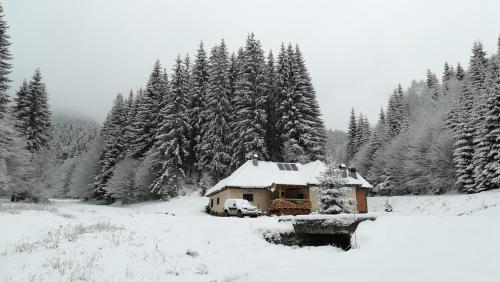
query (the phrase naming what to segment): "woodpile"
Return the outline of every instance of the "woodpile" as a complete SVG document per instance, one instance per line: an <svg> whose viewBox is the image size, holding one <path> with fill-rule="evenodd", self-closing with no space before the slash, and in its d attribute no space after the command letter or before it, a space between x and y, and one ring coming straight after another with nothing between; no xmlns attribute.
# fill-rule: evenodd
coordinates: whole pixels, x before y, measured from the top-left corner
<svg viewBox="0 0 500 282"><path fill-rule="evenodd" d="M311 202L306 200L302 203L298 203L288 200L280 199L277 199L273 200L268 211L272 214L288 215L292 215L309 214L311 210L312 206L311 207Z"/></svg>

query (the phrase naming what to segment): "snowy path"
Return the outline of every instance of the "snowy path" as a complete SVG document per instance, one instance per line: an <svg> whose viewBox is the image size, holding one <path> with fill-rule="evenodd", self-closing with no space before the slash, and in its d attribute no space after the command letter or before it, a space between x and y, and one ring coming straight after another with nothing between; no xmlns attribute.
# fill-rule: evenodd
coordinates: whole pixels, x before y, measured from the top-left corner
<svg viewBox="0 0 500 282"><path fill-rule="evenodd" d="M193 195L168 202L145 203L122 207L89 205L73 201L56 201L50 205L15 205L1 201L0 210L0 281L262 281L270 279L277 281L362 281L497 281L500 276L500 190L473 195L406 197L393 197L389 199L396 212L382 213L385 197L369 198L370 209L380 214L378 221L361 223L356 236L359 248L346 252L329 246L300 248L272 245L262 239L262 232L269 228L290 229L289 223L278 223L276 218L264 217L255 219L222 218L209 216L202 212L206 199Z"/></svg>

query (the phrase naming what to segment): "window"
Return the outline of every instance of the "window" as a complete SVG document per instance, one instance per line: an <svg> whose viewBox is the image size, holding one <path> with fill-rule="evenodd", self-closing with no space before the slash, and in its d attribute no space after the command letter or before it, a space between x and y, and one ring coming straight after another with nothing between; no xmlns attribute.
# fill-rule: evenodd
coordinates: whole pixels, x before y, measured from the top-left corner
<svg viewBox="0 0 500 282"><path fill-rule="evenodd" d="M219 205L220 201L219 200L219 196L217 199L217 205Z"/></svg>
<svg viewBox="0 0 500 282"><path fill-rule="evenodd" d="M211 199L210 202L210 206L213 207L214 203L213 204L213 199Z"/></svg>
<svg viewBox="0 0 500 282"><path fill-rule="evenodd" d="M298 168L296 164L290 164L292 170L294 171L298 171Z"/></svg>
<svg viewBox="0 0 500 282"><path fill-rule="evenodd" d="M277 165L279 169L280 170L284 170L283 164L279 163L277 163Z"/></svg>
<svg viewBox="0 0 500 282"><path fill-rule="evenodd" d="M285 170L290 171L292 170L290 164L284 163L283 165L285 168Z"/></svg>
<svg viewBox="0 0 500 282"><path fill-rule="evenodd" d="M243 194L243 199L244 199L250 202L253 202L253 194Z"/></svg>

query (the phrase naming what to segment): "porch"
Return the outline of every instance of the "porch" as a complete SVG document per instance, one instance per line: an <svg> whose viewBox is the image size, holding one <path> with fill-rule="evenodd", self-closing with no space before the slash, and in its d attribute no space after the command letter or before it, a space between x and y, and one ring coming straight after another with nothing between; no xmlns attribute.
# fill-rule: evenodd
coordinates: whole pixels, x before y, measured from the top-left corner
<svg viewBox="0 0 500 282"><path fill-rule="evenodd" d="M271 203L268 211L270 214L287 215L294 215L309 214L312 208L310 198L309 187L301 185L293 185L273 184L271 188Z"/></svg>

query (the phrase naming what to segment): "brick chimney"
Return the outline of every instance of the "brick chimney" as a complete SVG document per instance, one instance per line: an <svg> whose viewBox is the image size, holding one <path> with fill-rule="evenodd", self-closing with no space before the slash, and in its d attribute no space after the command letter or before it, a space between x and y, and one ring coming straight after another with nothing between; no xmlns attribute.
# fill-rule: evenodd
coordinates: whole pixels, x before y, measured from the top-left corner
<svg viewBox="0 0 500 282"><path fill-rule="evenodd" d="M342 177L345 178L348 176L347 168L345 164L341 164L340 163L339 168L341 172Z"/></svg>
<svg viewBox="0 0 500 282"><path fill-rule="evenodd" d="M253 154L252 162L254 166L258 166L258 156L257 154Z"/></svg>
<svg viewBox="0 0 500 282"><path fill-rule="evenodd" d="M357 179L357 175L356 168L352 167L350 168L349 169L349 176L355 179Z"/></svg>

